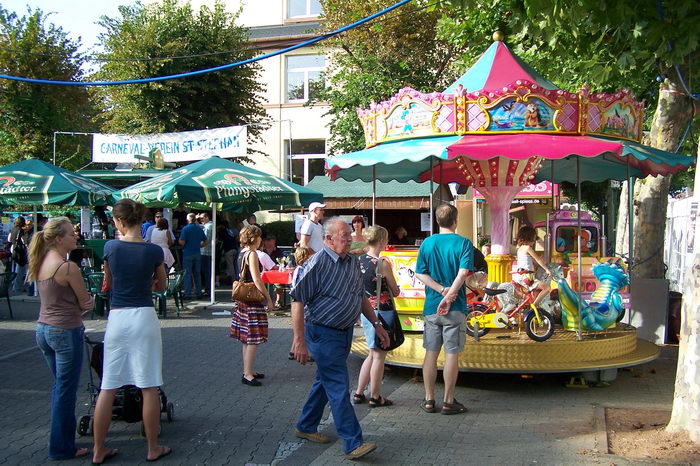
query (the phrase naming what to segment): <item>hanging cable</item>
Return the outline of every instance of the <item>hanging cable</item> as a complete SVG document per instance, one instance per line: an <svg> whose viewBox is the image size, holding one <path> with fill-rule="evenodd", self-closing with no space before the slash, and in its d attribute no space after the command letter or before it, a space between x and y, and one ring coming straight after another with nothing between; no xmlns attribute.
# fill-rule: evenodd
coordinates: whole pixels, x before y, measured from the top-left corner
<svg viewBox="0 0 700 466"><path fill-rule="evenodd" d="M151 78L136 79L117 81L97 81L89 82L52 80L29 78L0 74L0 79L4 79L37 84L81 86L105 86L135 84L164 81L200 75L244 65L286 53L301 48L311 45L357 27L406 4L412 0L401 0L401 1L376 13L348 25L314 38L286 48L257 57L252 58L216 67L195 71Z"/></svg>

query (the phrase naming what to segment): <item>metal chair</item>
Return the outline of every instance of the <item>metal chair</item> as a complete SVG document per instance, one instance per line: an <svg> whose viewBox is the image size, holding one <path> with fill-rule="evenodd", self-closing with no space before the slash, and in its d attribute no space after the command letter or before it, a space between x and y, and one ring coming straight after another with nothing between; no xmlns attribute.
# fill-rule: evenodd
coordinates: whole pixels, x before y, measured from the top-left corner
<svg viewBox="0 0 700 466"><path fill-rule="evenodd" d="M7 300L10 318L13 319L13 315L11 306L10 293L10 289L15 279L17 274L13 272L5 272L0 274L0 297L5 297Z"/></svg>
<svg viewBox="0 0 700 466"><path fill-rule="evenodd" d="M88 291L93 295L94 301L93 315L96 314L100 316L104 316L106 310L107 314L110 310L110 292L102 292L102 285L104 278L104 273L100 272L87 273Z"/></svg>
<svg viewBox="0 0 700 466"><path fill-rule="evenodd" d="M184 305L182 287L184 276L184 271L177 271L168 275L166 290L159 292L153 292L152 296L156 303L156 307L160 316L164 318L167 316L167 301L168 297L172 297L175 303L176 311L176 315L179 317L181 309Z"/></svg>

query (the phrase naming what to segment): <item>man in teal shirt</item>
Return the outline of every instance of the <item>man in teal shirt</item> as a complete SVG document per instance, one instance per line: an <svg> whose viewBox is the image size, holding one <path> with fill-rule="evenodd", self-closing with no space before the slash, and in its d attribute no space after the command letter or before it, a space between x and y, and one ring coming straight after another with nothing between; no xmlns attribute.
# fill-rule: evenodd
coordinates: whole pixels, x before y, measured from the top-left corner
<svg viewBox="0 0 700 466"><path fill-rule="evenodd" d="M445 362L443 372L445 387L442 414L458 414L466 412L466 408L454 398L454 391L458 373L458 358L463 349L466 337L465 320L467 310L466 293L463 285L466 278L473 269L473 246L470 240L455 233L457 225L457 208L447 203L436 208L435 215L440 231L424 240L420 248L416 264L416 276L425 284L426 294L424 307L425 325L423 343L426 352L423 364L423 376L426 395L421 406L425 412L435 413L435 385L437 374L437 360L440 350L444 345L445 353Z"/></svg>

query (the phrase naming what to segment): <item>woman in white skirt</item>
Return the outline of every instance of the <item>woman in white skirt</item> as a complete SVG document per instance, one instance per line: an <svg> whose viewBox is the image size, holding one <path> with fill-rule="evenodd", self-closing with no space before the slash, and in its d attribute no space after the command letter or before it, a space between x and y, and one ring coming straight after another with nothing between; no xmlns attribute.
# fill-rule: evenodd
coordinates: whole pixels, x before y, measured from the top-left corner
<svg viewBox="0 0 700 466"><path fill-rule="evenodd" d="M122 235L120 240L112 240L106 243L104 250L106 286L112 291L111 309L104 340L104 356L102 384L95 410L93 464L99 464L116 455L118 450L105 448L105 439L112 416L112 410L116 390L125 385L135 385L141 389L143 398L143 421L148 445L147 460L154 461L171 453L171 448L157 444L160 419L160 406L158 387L162 385L162 346L160 326L152 301L152 291L163 291L166 286L166 277L163 265L164 255L161 247L144 241L139 230L147 208L142 204L128 199L122 199L114 205L113 214L115 225Z"/></svg>

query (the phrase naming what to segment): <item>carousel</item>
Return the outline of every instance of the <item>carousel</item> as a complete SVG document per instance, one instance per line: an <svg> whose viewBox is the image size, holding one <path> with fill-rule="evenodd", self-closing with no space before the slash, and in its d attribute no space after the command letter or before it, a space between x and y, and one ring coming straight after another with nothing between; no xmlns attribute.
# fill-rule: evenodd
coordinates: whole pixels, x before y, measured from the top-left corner
<svg viewBox="0 0 700 466"><path fill-rule="evenodd" d="M570 181L579 187L582 181L631 180L652 175L666 175L687 169L693 159L641 145L644 107L626 88L610 94L591 92L587 86L574 93L561 89L534 71L506 46L501 33L494 33L494 42L465 74L444 91L425 94L406 87L389 100L358 111L366 139L365 150L327 158L327 173L334 179L377 181L425 181L473 186L483 196L491 212L491 254L487 255L488 281L502 283L497 288L512 289L510 274L513 261L510 241L509 210L516 195L531 185L545 180L555 183ZM576 234L565 267L553 267L558 297L555 309L529 319L536 334L540 330L550 335L540 340L530 338L521 323L509 325L507 319L491 319L494 328L478 328L486 323L484 316L472 312L467 320L474 326L459 360L461 371L532 373L537 372L583 372L603 380L613 380L618 368L649 362L660 354L657 345L637 337L635 328L621 322L625 307L622 297L629 286L628 266L622 260L583 253L591 244L590 231L582 223L586 214L578 210L568 213ZM422 319L423 285L414 277L416 250L396 249L384 253L391 261L402 293L394 299L407 338L404 344L387 355L386 363L421 368L424 352L422 346ZM545 260L556 262L556 242L546 225ZM506 313L500 306L490 305L488 299L501 301L503 296L486 297L481 308L486 313ZM354 340L352 351L359 356L368 354L363 336ZM552 313L559 317L553 331L536 327L553 325L551 321L540 317ZM516 302L525 298L514 293ZM530 307L525 313L538 312Z"/></svg>

